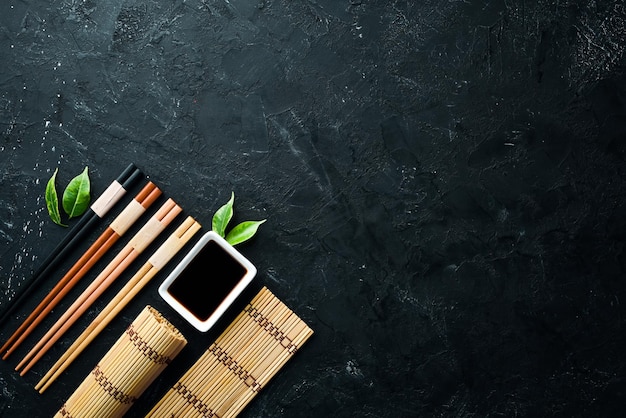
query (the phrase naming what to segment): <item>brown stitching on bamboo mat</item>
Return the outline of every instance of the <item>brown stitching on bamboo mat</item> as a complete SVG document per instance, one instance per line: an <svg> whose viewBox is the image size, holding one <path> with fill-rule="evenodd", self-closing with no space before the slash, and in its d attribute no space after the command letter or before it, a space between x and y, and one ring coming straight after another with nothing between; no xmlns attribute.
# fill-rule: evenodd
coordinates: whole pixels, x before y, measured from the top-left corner
<svg viewBox="0 0 626 418"><path fill-rule="evenodd" d="M271 336L275 338L281 345L284 348L292 354L296 352L298 348L296 344L293 343L291 339L286 336L281 330L265 317L264 318L263 314L254 307L252 305L248 305L244 311L260 326Z"/></svg>
<svg viewBox="0 0 626 418"><path fill-rule="evenodd" d="M116 400L123 404L131 404L135 402L137 398L133 396L128 395L124 393L115 387L108 379L97 364L96 366L92 371L96 381L103 389L106 392Z"/></svg>
<svg viewBox="0 0 626 418"><path fill-rule="evenodd" d="M224 351L224 350L215 343L213 343L208 350L223 364L235 375L254 391L257 392L261 389L261 386L251 374L242 367L234 360L228 355Z"/></svg>
<svg viewBox="0 0 626 418"><path fill-rule="evenodd" d="M147 342L143 340L139 334L135 331L133 325L131 324L126 331L131 341L138 349L142 353L156 364L168 364L172 361L169 357L162 355L149 346Z"/></svg>
<svg viewBox="0 0 626 418"><path fill-rule="evenodd" d="M60 410L59 412L63 417L72 418L72 416L70 412L66 409L66 404L64 404Z"/></svg>
<svg viewBox="0 0 626 418"><path fill-rule="evenodd" d="M191 405L195 409L202 414L203 417L210 418L217 417L215 418L220 418L209 406L204 403L193 394L183 383L177 382L173 388L177 393L181 395L184 400Z"/></svg>

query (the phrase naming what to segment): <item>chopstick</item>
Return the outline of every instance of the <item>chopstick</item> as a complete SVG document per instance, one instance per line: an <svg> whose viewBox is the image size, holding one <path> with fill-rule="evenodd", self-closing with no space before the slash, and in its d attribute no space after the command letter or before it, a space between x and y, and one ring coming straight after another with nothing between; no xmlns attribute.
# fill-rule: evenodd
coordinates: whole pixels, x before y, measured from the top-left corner
<svg viewBox="0 0 626 418"><path fill-rule="evenodd" d="M47 258L43 261L30 280L19 292L3 309L0 319L0 325L20 306L23 301L37 286L77 244L81 242L84 238L119 200L126 192L133 185L142 177L142 173L132 162L109 186L81 217L77 224L73 227Z"/></svg>
<svg viewBox="0 0 626 418"><path fill-rule="evenodd" d="M19 374L23 376L54 344L80 317L95 301L148 246L171 222L182 210L172 199L168 199L165 203L156 213L136 234L120 252L87 288L26 356L22 360L14 370L24 369Z"/></svg>
<svg viewBox="0 0 626 418"><path fill-rule="evenodd" d="M56 379L81 353L96 337L150 281L183 247L193 236L197 232L201 229L201 225L189 216L159 248L99 314L51 368L35 387L42 394Z"/></svg>
<svg viewBox="0 0 626 418"><path fill-rule="evenodd" d="M21 325L5 343L0 349L0 353L5 353L2 358L6 360L45 318L49 313L96 263L135 222L139 219L161 194L161 190L152 182L148 183L115 219L92 245L56 285L24 321Z"/></svg>

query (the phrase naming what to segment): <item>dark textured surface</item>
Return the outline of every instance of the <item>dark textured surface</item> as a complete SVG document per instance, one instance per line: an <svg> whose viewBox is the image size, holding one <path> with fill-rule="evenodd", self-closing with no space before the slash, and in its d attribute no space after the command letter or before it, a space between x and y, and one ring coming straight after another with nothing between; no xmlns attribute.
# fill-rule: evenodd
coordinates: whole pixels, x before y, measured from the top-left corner
<svg viewBox="0 0 626 418"><path fill-rule="evenodd" d="M573 416L620 416L626 393L624 320L626 119L626 7L623 1L548 1L166 0L6 0L0 4L0 175L0 303L5 304L66 231L48 221L42 190L55 167L60 167L60 185L89 165L96 195L130 162L136 162L163 190L208 229L212 213L235 191L237 220L268 218L256 239L240 248L260 269L251 292L265 284L317 332L308 344L241 415L246 417ZM184 324L155 294L163 272L46 394L40 396L31 388L86 324L82 322L24 378L11 370L34 341L32 337L10 360L0 363L0 415L10 417L51 416L145 304L153 304L189 338L189 346L131 410L131 416L142 416L224 328L201 335ZM0 337L5 340L29 311L24 306L11 323L0 325ZM57 278L50 279L31 302L39 301ZM111 296L111 291L87 316L91 319Z"/></svg>

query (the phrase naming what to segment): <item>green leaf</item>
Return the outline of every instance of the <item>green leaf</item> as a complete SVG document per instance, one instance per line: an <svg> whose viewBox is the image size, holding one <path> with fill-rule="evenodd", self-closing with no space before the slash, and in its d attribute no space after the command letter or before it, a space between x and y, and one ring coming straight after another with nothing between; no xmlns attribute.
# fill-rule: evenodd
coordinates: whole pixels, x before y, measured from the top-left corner
<svg viewBox="0 0 626 418"><path fill-rule="evenodd" d="M90 202L90 180L88 174L88 167L85 167L82 173L72 179L66 188L63 194L62 204L65 211L69 216L71 218L82 215L87 209Z"/></svg>
<svg viewBox="0 0 626 418"><path fill-rule="evenodd" d="M226 228L231 219L233 215L234 193L235 192L231 192L231 197L229 201L215 212L212 221L212 228L216 233L222 237L224 237Z"/></svg>
<svg viewBox="0 0 626 418"><path fill-rule="evenodd" d="M259 226L267 220L262 220L260 221L246 221L241 223L236 226L230 231L226 237L226 241L230 244L234 246L247 240L253 237L257 231Z"/></svg>
<svg viewBox="0 0 626 418"><path fill-rule="evenodd" d="M53 222L61 226L67 227L61 221L58 204L58 198L56 189L55 185L57 172L58 172L58 167L57 167L48 182L45 191L45 199L48 212L50 217Z"/></svg>

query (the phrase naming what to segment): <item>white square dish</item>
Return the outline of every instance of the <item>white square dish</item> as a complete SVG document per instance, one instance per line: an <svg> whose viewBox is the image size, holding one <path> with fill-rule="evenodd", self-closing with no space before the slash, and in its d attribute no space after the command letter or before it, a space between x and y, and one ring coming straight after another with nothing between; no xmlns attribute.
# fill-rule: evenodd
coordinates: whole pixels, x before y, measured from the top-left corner
<svg viewBox="0 0 626 418"><path fill-rule="evenodd" d="M253 264L223 238L213 231L209 231L202 237L170 274L159 287L159 294L170 306L199 331L206 332L211 328L236 299L256 275L257 270Z"/></svg>

